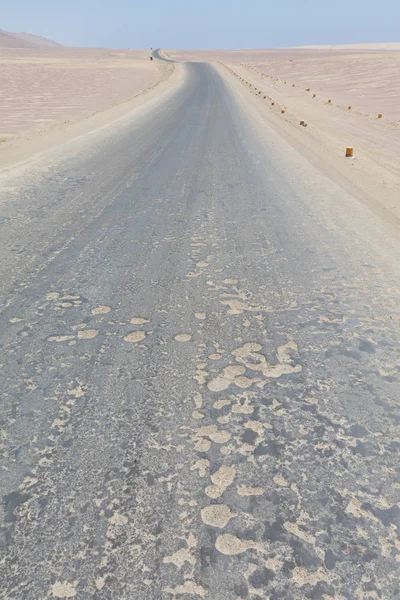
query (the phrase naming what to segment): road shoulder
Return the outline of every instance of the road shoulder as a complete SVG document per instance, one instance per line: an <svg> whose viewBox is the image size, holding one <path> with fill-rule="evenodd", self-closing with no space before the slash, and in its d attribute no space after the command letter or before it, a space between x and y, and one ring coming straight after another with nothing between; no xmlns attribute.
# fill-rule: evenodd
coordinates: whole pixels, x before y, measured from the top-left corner
<svg viewBox="0 0 400 600"><path fill-rule="evenodd" d="M264 79L256 82L254 72L243 73L237 66L219 63L216 67L221 75L240 96L243 103L257 112L261 119L273 127L275 131L310 162L336 183L367 206L376 214L396 228L400 228L400 173L398 168L393 168L395 161L392 156L383 161L389 148L382 150L383 157L378 162L379 150L369 145L357 132L343 140L327 119L320 118L314 123L306 118L306 128L300 126L300 121L305 115L294 106L288 109L283 97L277 99ZM355 142L356 154L354 159L345 158L345 146L350 146L349 139Z"/></svg>

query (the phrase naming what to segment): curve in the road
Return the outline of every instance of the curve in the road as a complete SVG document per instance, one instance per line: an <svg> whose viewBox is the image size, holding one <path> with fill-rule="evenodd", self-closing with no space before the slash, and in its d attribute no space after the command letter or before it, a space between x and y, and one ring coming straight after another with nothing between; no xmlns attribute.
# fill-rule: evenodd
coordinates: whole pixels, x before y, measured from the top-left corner
<svg viewBox="0 0 400 600"><path fill-rule="evenodd" d="M155 49L152 53L153 58L165 62L173 63L177 61L175 61L170 59L168 59L161 55L161 53L160 53L162 49L158 48L160 49Z"/></svg>

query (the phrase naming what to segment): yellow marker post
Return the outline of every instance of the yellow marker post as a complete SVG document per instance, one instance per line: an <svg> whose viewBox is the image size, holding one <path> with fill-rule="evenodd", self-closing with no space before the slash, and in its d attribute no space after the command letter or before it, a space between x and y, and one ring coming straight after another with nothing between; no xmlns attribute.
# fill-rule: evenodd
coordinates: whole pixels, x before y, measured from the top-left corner
<svg viewBox="0 0 400 600"><path fill-rule="evenodd" d="M350 157L350 158L354 157L354 148L352 147L347 147L346 150L346 157Z"/></svg>

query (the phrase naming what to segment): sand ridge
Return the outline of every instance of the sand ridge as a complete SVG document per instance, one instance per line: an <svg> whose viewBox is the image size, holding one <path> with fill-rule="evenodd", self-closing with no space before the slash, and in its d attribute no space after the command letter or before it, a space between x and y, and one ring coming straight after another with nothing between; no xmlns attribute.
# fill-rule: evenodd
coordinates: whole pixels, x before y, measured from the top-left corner
<svg viewBox="0 0 400 600"><path fill-rule="evenodd" d="M28 33L16 33L10 32L0 29L0 48L24 48L47 47L63 47L56 42L40 36Z"/></svg>

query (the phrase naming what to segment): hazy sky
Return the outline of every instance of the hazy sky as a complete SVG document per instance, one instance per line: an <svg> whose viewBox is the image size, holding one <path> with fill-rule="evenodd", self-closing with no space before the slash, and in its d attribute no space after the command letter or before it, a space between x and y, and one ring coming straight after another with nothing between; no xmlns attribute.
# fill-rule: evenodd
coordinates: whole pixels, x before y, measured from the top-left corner
<svg viewBox="0 0 400 600"><path fill-rule="evenodd" d="M0 28L11 31L24 31L45 36L67 45L142 48L146 47L185 48L257 48L290 46L310 44L337 44L363 42L400 42L400 0L281 0L148 0L144 1L126 0L0 0Z"/></svg>

